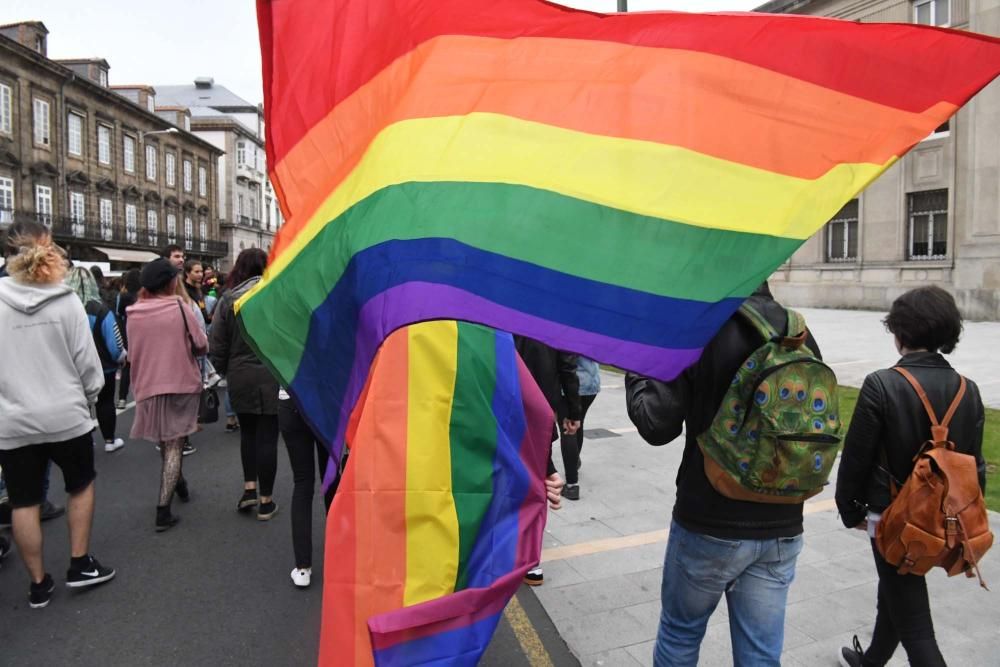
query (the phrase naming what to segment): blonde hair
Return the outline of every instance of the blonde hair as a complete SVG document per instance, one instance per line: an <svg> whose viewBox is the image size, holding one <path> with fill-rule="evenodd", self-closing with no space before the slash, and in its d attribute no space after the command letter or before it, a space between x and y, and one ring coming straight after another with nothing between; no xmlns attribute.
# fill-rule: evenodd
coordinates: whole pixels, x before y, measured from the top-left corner
<svg viewBox="0 0 1000 667"><path fill-rule="evenodd" d="M56 245L51 242L51 237L38 238L23 235L12 239L12 244L19 249L17 254L7 258L7 270L9 275L19 282L33 284L50 284L62 282L67 272L68 266L64 251Z"/></svg>

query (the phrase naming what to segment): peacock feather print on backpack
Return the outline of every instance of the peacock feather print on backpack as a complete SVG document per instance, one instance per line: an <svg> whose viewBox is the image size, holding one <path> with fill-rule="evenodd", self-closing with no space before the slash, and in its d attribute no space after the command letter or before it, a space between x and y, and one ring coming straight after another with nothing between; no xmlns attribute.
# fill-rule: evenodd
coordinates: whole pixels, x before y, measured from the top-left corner
<svg viewBox="0 0 1000 667"><path fill-rule="evenodd" d="M737 312L759 332L765 342L748 357L739 368L710 426L696 439L704 455L706 475L715 489L729 498L766 503L799 503L819 493L827 483L841 443L836 376L808 347L805 321L799 313L789 309L787 333L779 333L762 314L745 302Z"/></svg>

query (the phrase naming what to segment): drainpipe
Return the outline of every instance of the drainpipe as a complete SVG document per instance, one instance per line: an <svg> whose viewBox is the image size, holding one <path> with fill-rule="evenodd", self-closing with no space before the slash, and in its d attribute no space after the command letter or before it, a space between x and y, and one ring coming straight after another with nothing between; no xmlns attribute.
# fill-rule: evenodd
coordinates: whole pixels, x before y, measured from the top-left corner
<svg viewBox="0 0 1000 667"><path fill-rule="evenodd" d="M68 129L68 118L65 97L65 87L76 79L75 73L71 71L68 78L61 83L59 96L60 116L56 119L59 130L59 147L53 146L57 153L57 166L58 174L57 179L61 179L60 189L64 192L59 206L68 214L69 189L66 179L66 145ZM53 205L53 224L56 224L56 213L59 209ZM68 255L72 258L71 247L67 244Z"/></svg>

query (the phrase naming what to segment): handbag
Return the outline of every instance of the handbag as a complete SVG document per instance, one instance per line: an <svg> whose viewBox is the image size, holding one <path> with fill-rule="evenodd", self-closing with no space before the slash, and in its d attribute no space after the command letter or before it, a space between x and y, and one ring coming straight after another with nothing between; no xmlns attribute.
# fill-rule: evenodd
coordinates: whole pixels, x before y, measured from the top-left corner
<svg viewBox="0 0 1000 667"><path fill-rule="evenodd" d="M198 420L199 424L208 424L217 422L219 418L219 398L214 386L206 386L203 375L203 389L200 396ZM191 348L192 355L196 358L199 356L189 329L184 311L184 305L178 300L178 305L181 310L182 320Z"/></svg>

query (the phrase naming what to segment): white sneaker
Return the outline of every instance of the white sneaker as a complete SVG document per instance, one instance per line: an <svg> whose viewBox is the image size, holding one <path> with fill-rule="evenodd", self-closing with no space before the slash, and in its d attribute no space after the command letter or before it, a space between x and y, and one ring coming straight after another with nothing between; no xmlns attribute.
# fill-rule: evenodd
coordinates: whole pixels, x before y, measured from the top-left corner
<svg viewBox="0 0 1000 667"><path fill-rule="evenodd" d="M309 588L311 581L311 568L305 568L301 569L297 568L292 570L290 576L295 586L301 588Z"/></svg>
<svg viewBox="0 0 1000 667"><path fill-rule="evenodd" d="M127 404L125 400L119 400L116 405L118 410L123 410L125 409Z"/></svg>
<svg viewBox="0 0 1000 667"><path fill-rule="evenodd" d="M124 446L124 440L120 438L116 438L113 442L106 442L104 447L105 451L109 453L116 451Z"/></svg>

